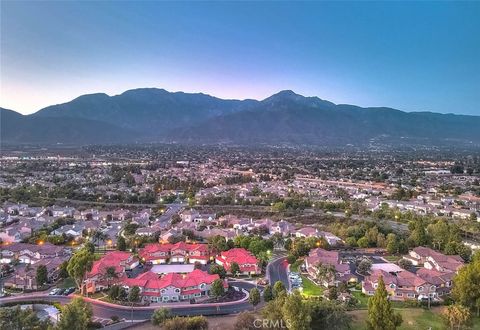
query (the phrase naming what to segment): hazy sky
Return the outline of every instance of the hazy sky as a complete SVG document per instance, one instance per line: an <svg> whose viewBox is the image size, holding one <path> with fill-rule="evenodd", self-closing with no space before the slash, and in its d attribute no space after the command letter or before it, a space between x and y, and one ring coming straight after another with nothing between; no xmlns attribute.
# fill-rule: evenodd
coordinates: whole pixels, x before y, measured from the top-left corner
<svg viewBox="0 0 480 330"><path fill-rule="evenodd" d="M282 89L291 89L303 95L313 95L339 103L347 103L365 106L389 106L408 111L425 111L448 112L480 115L480 2L233 2L93 2L29 2L5 1L1 0L1 67L0 106L27 114L51 104L63 103L85 93L104 92L110 95L118 94L128 89L142 87L159 87L172 91L203 92L225 98L264 98Z"/></svg>

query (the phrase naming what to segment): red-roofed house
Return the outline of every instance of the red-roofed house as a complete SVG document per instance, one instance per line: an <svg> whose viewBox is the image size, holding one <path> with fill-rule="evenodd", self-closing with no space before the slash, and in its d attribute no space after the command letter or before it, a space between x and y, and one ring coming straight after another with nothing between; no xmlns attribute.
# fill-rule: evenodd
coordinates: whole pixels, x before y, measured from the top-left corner
<svg viewBox="0 0 480 330"><path fill-rule="evenodd" d="M410 251L408 256L404 256L404 259L410 260L413 265L422 265L428 269L434 269L441 272L455 272L459 270L464 264L463 260L460 256L456 255L445 255L432 249L424 247L416 247Z"/></svg>
<svg viewBox="0 0 480 330"><path fill-rule="evenodd" d="M379 277L383 277L386 289L392 297L390 298L394 300L417 299L424 299L429 297L433 299L437 298L436 286L413 273L407 271L403 271L396 273L389 273L379 269L375 269L370 276L365 277L364 281L362 281L362 292L367 295L373 295L378 286Z"/></svg>
<svg viewBox="0 0 480 330"><path fill-rule="evenodd" d="M453 285L453 277L455 276L455 272L442 272L432 269L420 268L415 274L420 277L426 281L436 286L436 292L439 297L449 294Z"/></svg>
<svg viewBox="0 0 480 330"><path fill-rule="evenodd" d="M128 252L114 251L106 254L99 260L98 260L93 263L91 271L87 274L87 278L85 281L86 289L88 293L99 291L105 289L110 285L120 282L126 277L125 271L135 268L139 264L139 260L130 253ZM116 278L107 278L107 269L113 267L115 270Z"/></svg>
<svg viewBox="0 0 480 330"><path fill-rule="evenodd" d="M212 275L198 269L194 269L191 273L187 274L169 273L161 277L152 272L147 272L142 274L136 278L127 278L122 281L122 285L128 290L137 285L140 289L143 302L163 302L188 300L196 298L205 297L209 295L211 286L214 281L220 277L216 274ZM224 287L226 288L229 286L225 280Z"/></svg>
<svg viewBox="0 0 480 330"><path fill-rule="evenodd" d="M258 265L258 259L245 249L241 248L234 248L227 251L220 252L222 253L216 257L216 263L223 266L227 272L230 272L230 268L232 263L237 263L240 269L240 273L246 275L261 274L261 269Z"/></svg>
<svg viewBox="0 0 480 330"><path fill-rule="evenodd" d="M337 285L341 282L346 282L357 281L357 277L351 273L349 264L342 263L338 251L328 251L321 248L317 248L310 251L309 255L305 259L305 266L307 271L312 278L316 278L318 271L318 265L332 265L335 269L335 276L330 280L326 281L322 284L327 287L333 285Z"/></svg>
<svg viewBox="0 0 480 330"><path fill-rule="evenodd" d="M196 243L190 244L183 242L179 242L175 244L159 244L157 243L149 244L139 251L139 254L142 259L153 264L161 264L170 262L177 263L192 263L199 262L205 265L210 258L207 244L198 244Z"/></svg>

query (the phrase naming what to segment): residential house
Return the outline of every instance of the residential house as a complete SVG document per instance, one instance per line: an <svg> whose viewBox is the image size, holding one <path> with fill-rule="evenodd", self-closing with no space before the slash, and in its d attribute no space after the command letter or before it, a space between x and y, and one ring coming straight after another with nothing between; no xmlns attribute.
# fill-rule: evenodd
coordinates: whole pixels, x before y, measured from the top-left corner
<svg viewBox="0 0 480 330"><path fill-rule="evenodd" d="M325 278L321 284L326 287L334 285L337 286L341 282L357 282L357 277L351 273L350 267L348 263L342 263L340 256L338 251L328 251L321 248L317 248L310 251L309 255L305 259L305 267L310 276L314 279L316 279L318 274L318 269L320 265L329 265L334 267L335 272L331 278Z"/></svg>
<svg viewBox="0 0 480 330"><path fill-rule="evenodd" d="M55 258L63 256L68 256L70 253L70 249L65 249L64 247L58 246L49 243L37 244L39 245L24 243L16 243L2 246L0 250L1 256L0 263L10 263L14 261L17 261L21 263L32 264L36 263L42 259L51 258Z"/></svg>
<svg viewBox="0 0 480 330"><path fill-rule="evenodd" d="M20 264L16 266L13 275L5 279L4 284L5 287L9 287L26 290L36 290L40 287L37 283L36 276L38 267L42 265L47 268L47 274L48 282L51 283L57 280L60 272L60 267L62 263L68 259L68 257L64 256L63 257L49 258L40 259L40 260L33 264L28 263L24 264Z"/></svg>
<svg viewBox="0 0 480 330"><path fill-rule="evenodd" d="M129 252L113 251L104 255L101 259L94 262L91 271L87 274L86 279L84 284L87 292L92 293L108 288L110 285L118 283L127 277L126 272L138 266L139 260L130 253ZM115 277L109 278L107 274L109 268L113 268L115 272Z"/></svg>
<svg viewBox="0 0 480 330"><path fill-rule="evenodd" d="M216 274L212 275L198 269L194 269L191 273L185 274L169 273L161 277L152 272L147 272L140 275L136 278L128 278L123 280L121 284L128 290L135 286L140 287L140 295L143 302L153 303L162 302L174 302L195 299L209 296L212 283L220 277ZM227 281L224 281L224 288L228 287Z"/></svg>
<svg viewBox="0 0 480 330"><path fill-rule="evenodd" d="M389 273L380 269L376 269L362 281L362 292L367 295L374 295L375 291L378 287L378 282L381 276L385 284L385 287L389 294L392 300L397 300L416 299L420 300L425 299L437 299L436 286L419 276L408 271L403 271L395 273Z"/></svg>
<svg viewBox="0 0 480 330"><path fill-rule="evenodd" d="M240 269L240 273L247 275L261 274L261 269L258 265L259 260L248 251L242 248L234 248L229 250L221 252L216 258L216 263L223 266L228 273L230 270L232 263L237 263Z"/></svg>
<svg viewBox="0 0 480 330"><path fill-rule="evenodd" d="M175 263L193 263L198 262L205 265L210 259L210 255L207 244L204 244L179 242L175 244L166 243L168 244L159 244L157 243L149 244L139 251L140 258L145 261L154 264L160 264L172 262Z"/></svg>
<svg viewBox="0 0 480 330"><path fill-rule="evenodd" d="M441 272L457 272L464 264L463 260L460 256L456 255L445 255L430 248L424 247L416 247L409 252L409 255L403 257L403 258L411 261L413 265L418 266L423 266L428 269L434 269Z"/></svg>

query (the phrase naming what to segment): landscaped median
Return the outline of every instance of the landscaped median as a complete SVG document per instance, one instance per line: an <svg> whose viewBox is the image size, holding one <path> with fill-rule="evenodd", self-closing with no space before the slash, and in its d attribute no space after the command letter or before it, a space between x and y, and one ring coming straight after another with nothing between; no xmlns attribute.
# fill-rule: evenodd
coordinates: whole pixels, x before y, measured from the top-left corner
<svg viewBox="0 0 480 330"><path fill-rule="evenodd" d="M150 304L149 306L133 306L133 310L153 310L162 307L172 308L181 307L190 307L194 308L198 306L199 307L215 307L225 305L231 305L246 302L248 302L249 294L247 290L239 289L245 294L241 299L230 301L206 302L195 303L183 302L175 303L171 302ZM80 297L89 302L118 308L122 309L131 310L132 306L127 303L123 304L119 304L108 301L102 298L97 299L83 296L75 294L73 297Z"/></svg>

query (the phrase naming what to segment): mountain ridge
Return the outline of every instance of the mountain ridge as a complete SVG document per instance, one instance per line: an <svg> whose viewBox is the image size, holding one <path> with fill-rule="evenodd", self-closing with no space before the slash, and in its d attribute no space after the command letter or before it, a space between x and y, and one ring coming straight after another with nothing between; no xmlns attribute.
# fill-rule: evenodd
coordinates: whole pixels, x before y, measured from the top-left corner
<svg viewBox="0 0 480 330"><path fill-rule="evenodd" d="M352 145L367 145L373 141L388 141L393 144L408 141L419 141L414 143L440 144L458 140L466 144L480 145L480 116L448 114L441 114L427 111L407 112L387 107L362 107L346 104L338 104L313 96L304 96L289 90L282 90L262 100L247 99L243 100L223 99L203 93L170 92L160 88L136 88L111 96L101 92L82 95L68 102L46 107L30 115L22 115L11 110L0 108L1 132L1 143L69 143L86 144L95 143L152 142L257 144L261 143L272 144L285 143L297 145L308 144L333 146Z"/></svg>

